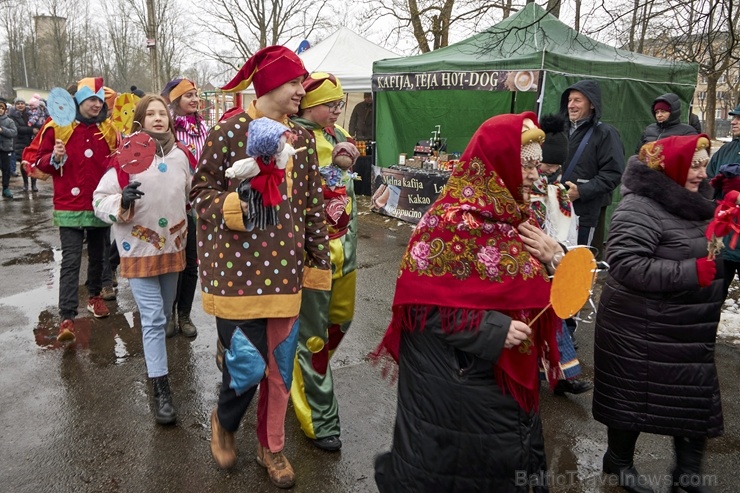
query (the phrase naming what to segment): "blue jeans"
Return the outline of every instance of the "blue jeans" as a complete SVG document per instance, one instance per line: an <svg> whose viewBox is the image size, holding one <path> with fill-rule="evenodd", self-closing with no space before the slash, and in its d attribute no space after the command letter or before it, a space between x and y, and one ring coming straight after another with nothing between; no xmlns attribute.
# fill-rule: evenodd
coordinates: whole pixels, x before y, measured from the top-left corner
<svg viewBox="0 0 740 493"><path fill-rule="evenodd" d="M176 295L178 276L178 272L151 277L139 278L129 278L129 285L140 312L143 345L148 377L153 378L164 376L168 374L167 356L165 338L165 332L167 323L172 314L172 306Z"/></svg>
<svg viewBox="0 0 740 493"><path fill-rule="evenodd" d="M17 161L16 163L17 157L17 156L14 150L11 154L10 159L10 171L11 175L15 175L15 174L17 170Z"/></svg>

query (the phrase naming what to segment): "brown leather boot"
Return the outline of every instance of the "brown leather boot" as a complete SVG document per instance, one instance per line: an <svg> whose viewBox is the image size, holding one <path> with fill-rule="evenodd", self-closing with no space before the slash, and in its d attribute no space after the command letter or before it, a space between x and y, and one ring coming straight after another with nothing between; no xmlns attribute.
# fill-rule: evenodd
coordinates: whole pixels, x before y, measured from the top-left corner
<svg viewBox="0 0 740 493"><path fill-rule="evenodd" d="M214 459L220 468L224 469L228 469L234 466L236 462L236 452L235 447L234 434L223 429L219 422L217 414L217 408L214 408L211 415L211 451Z"/></svg>
<svg viewBox="0 0 740 493"><path fill-rule="evenodd" d="M287 489L292 487L295 483L295 475L294 470L282 451L273 453L268 449L259 444L256 460L261 466L266 468L272 483L280 488Z"/></svg>

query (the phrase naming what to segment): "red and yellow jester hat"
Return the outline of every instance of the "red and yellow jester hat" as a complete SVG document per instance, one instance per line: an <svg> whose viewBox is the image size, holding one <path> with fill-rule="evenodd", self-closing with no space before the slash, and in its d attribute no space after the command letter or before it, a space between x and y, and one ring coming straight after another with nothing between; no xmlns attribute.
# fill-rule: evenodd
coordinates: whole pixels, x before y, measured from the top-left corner
<svg viewBox="0 0 740 493"><path fill-rule="evenodd" d="M298 77L308 75L301 59L292 51L282 46L268 46L256 52L242 67L231 81L220 89L230 92L237 92L242 91L251 84L253 84L257 98Z"/></svg>
<svg viewBox="0 0 740 493"><path fill-rule="evenodd" d="M102 77L88 77L80 80L74 97L78 104L80 104L91 97L95 97L99 98L101 102L105 102L105 96L104 81Z"/></svg>
<svg viewBox="0 0 740 493"><path fill-rule="evenodd" d="M301 99L300 108L303 109L313 107L322 104L343 99L344 93L340 81L332 74L320 72L316 72L311 74L304 80L303 85L306 95Z"/></svg>

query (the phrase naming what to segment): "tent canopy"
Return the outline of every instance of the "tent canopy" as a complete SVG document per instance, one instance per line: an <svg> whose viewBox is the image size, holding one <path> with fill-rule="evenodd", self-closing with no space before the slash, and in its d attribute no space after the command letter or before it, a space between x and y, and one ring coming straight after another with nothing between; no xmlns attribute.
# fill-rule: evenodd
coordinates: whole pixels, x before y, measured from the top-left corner
<svg viewBox="0 0 740 493"><path fill-rule="evenodd" d="M341 82L344 92L370 92L372 88L371 82L373 71L373 62L383 59L399 57L398 55L369 41L345 27L341 27L339 30L299 55L309 72L327 72L336 76Z"/></svg>
<svg viewBox="0 0 740 493"><path fill-rule="evenodd" d="M615 48L578 33L534 3L530 3L517 13L483 32L450 46L416 56L377 61L373 65L373 86L376 103L377 164L384 167L396 164L398 153L411 151L418 140L427 139L436 125L441 125L448 151L463 151L470 137L483 121L497 114L529 110L550 113L559 111L561 93L572 83L587 78L596 80L602 89L602 120L615 126L620 132L628 156L632 153L645 126L654 121L650 104L659 95L670 92L678 94L683 103L682 114L687 117L698 71L698 65L651 57ZM540 80L529 92L504 89L502 83L507 71L531 70ZM489 86L472 84L456 86L449 81L490 81Z"/></svg>

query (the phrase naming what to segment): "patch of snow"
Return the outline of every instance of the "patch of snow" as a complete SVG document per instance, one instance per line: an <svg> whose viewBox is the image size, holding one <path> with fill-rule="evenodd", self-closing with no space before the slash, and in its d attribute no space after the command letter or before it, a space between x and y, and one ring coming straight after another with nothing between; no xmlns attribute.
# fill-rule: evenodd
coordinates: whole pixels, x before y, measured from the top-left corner
<svg viewBox="0 0 740 493"><path fill-rule="evenodd" d="M723 311L718 328L718 337L724 339L728 342L740 346L740 314L737 313L737 307L732 307L733 311L727 310ZM731 301L729 297L727 301Z"/></svg>

